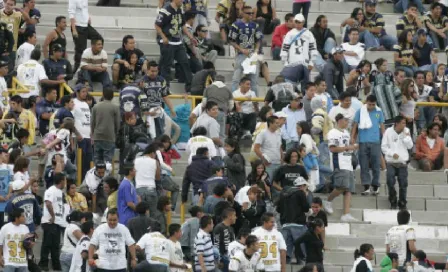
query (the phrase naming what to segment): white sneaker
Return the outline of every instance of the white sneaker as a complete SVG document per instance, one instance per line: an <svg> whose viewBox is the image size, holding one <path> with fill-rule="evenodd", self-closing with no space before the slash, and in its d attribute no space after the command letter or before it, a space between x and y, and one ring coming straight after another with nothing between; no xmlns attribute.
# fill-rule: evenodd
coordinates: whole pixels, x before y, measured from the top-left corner
<svg viewBox="0 0 448 272"><path fill-rule="evenodd" d="M323 201L324 210L329 214L331 214L329 215L333 214L334 211L333 210L332 203L328 201Z"/></svg>
<svg viewBox="0 0 448 272"><path fill-rule="evenodd" d="M375 196L379 195L380 191L379 186L376 190L372 189L371 191L372 195L376 195Z"/></svg>
<svg viewBox="0 0 448 272"><path fill-rule="evenodd" d="M371 191L371 189L370 188L366 190L361 193L361 195L366 196L366 195L370 195Z"/></svg>
<svg viewBox="0 0 448 272"><path fill-rule="evenodd" d="M359 220L355 218L349 213L347 214L345 214L341 216L341 221L344 222L348 223L349 222L359 222Z"/></svg>

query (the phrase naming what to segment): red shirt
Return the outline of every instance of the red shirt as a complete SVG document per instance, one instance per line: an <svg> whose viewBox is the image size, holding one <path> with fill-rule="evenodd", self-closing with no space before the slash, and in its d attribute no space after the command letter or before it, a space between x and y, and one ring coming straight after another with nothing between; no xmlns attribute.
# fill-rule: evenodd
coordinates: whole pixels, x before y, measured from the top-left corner
<svg viewBox="0 0 448 272"><path fill-rule="evenodd" d="M272 48L279 47L281 48L282 46L283 40L285 36L291 29L287 28L286 24L285 23L276 27L273 34L272 39Z"/></svg>
<svg viewBox="0 0 448 272"><path fill-rule="evenodd" d="M170 150L161 152L163 157L164 162L170 166L172 165L172 159L180 159L181 157L179 153L174 149L170 149Z"/></svg>

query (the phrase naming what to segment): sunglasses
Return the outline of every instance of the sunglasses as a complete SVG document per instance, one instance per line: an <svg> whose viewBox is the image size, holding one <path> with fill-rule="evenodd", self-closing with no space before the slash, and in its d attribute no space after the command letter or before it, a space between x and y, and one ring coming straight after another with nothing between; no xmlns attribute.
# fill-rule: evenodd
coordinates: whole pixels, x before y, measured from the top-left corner
<svg viewBox="0 0 448 272"><path fill-rule="evenodd" d="M300 23L305 23L303 21L299 21L295 20L295 23L299 24Z"/></svg>
<svg viewBox="0 0 448 272"><path fill-rule="evenodd" d="M249 15L253 15L255 13L253 12L245 12L245 14Z"/></svg>

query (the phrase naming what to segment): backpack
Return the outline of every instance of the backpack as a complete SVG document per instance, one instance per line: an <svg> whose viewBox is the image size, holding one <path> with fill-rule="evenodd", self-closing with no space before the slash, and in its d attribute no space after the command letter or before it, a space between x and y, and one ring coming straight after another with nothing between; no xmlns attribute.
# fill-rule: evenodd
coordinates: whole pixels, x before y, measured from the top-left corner
<svg viewBox="0 0 448 272"><path fill-rule="evenodd" d="M127 112L134 112L137 118L136 120L141 119L142 113L148 111L149 107L147 97L145 93L140 90L137 86L127 86L120 91L119 102L120 100L120 111L122 116Z"/></svg>

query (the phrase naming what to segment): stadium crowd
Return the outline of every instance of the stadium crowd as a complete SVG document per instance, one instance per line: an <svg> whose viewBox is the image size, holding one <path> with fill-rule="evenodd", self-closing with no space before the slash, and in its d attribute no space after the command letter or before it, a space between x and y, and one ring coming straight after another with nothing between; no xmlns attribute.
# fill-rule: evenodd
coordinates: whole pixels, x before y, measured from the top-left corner
<svg viewBox="0 0 448 272"><path fill-rule="evenodd" d="M295 0L282 25L270 0L258 0L254 8L239 0L221 0L214 18L219 25L219 42L213 39L209 28L212 17L206 0L160 2L155 27L160 47L160 61L151 60L139 49L133 36L126 35L111 64L103 47L105 41L91 23L87 0L68 0L68 16L56 16L54 30L47 34L43 44L38 46L36 33L41 15L34 0L25 0L19 8L15 0L0 1L0 100L1 118L0 178L0 265L5 272L44 271L84 272L93 271L198 271L254 271L285 272L288 263L303 264L302 272L324 271L325 229L328 225L327 215L333 214L333 199L343 197L342 223L359 221L350 213L352 194L377 196L380 192L380 172L385 171L390 209L397 209L397 224L385 234L386 256L381 262L381 271L444 270L448 264L428 262L425 252L417 248L416 235L407 206L408 171L448 170L448 112L437 107L417 106L417 102L448 102L446 66L435 54L448 46L448 20L444 3L435 1L427 12L420 0L395 2L394 9L400 13L396 25L396 37L386 33L383 15L376 12L376 1L367 0L340 24L346 30L339 45L325 15L319 15L312 27L307 28L311 0ZM185 84L185 93L204 97L190 113L189 105L174 106L170 98L170 86L175 81ZM352 272L372 272L375 251L371 244L362 244L356 252ZM214 69L217 57L225 54L234 54L234 69L230 88L225 78ZM280 75L272 75L262 54L267 35L272 35L271 54L274 60L284 62ZM189 208L190 218L181 225L167 220L168 213L175 213L179 197ZM173 160L179 160L184 153L190 158L180 186L175 181ZM371 62L364 58L367 51L393 51L394 69L383 57ZM68 58L66 32L67 23L72 33L75 50L73 65ZM269 87L262 103L253 101L263 92L257 82L260 75ZM96 81L103 86L101 101L97 101L90 94ZM59 96L59 85L69 83L74 94ZM15 80L29 91L22 93L8 92ZM355 172L359 167L362 190L355 188ZM33 256L36 240L41 240L40 256ZM242 154L243 143L251 143L249 155ZM117 1L99 1L99 6L118 5ZM81 169L77 169L76 156L81 156ZM119 104L114 101L114 92L119 92ZM118 165L114 160L116 149L119 154ZM38 238L37 229L42 228L43 236ZM245 172L249 162L252 171ZM312 78L312 71L320 74Z"/></svg>

